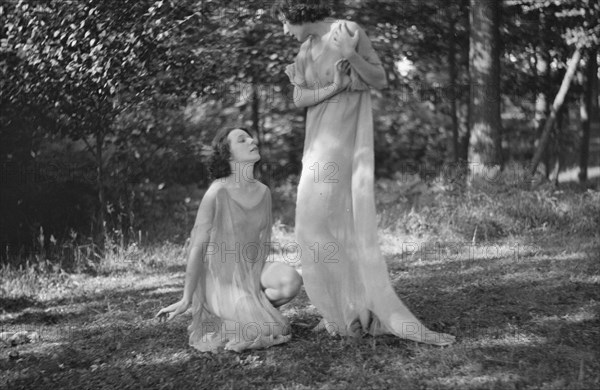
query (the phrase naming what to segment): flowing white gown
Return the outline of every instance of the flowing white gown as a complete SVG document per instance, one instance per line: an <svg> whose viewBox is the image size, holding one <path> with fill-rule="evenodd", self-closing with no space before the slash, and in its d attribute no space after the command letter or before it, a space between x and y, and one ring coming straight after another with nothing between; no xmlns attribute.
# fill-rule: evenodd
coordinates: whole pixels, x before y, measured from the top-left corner
<svg viewBox="0 0 600 390"><path fill-rule="evenodd" d="M352 68L350 87L341 93L308 109L302 171L298 189L296 216L296 238L301 250L302 269L305 288L310 299L323 316L328 331L333 334L350 335L391 333L400 337L437 344L445 344L444 335L429 331L409 310L397 296L390 282L386 264L379 249L374 194L374 155L372 105L369 87ZM308 39L302 45L294 63L288 70L292 83L312 90L332 83L334 63L343 56L335 46L329 46L315 58L311 55L312 40ZM364 31L360 29L357 52L371 64L379 65L380 61ZM335 28L338 22L333 22L331 29Z"/></svg>
<svg viewBox="0 0 600 390"><path fill-rule="evenodd" d="M269 251L272 224L270 191L264 186L264 194L258 203L248 207L234 199L226 188L220 188L216 195L216 210L211 221L203 221L198 215L192 235L191 245L206 245L206 254L197 288L194 293L192 305L193 320L189 328L189 345L202 351L215 351L221 347L238 352L248 349L264 348L286 342L291 338L288 320L269 302L260 285L260 276ZM193 232L210 227L210 243L197 242Z"/></svg>

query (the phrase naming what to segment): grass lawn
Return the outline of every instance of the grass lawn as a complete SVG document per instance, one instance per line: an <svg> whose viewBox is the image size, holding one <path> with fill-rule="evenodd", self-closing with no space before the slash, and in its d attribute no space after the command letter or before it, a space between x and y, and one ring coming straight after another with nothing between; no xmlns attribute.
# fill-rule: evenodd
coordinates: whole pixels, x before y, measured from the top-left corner
<svg viewBox="0 0 600 390"><path fill-rule="evenodd" d="M291 342L265 350L240 353L203 354L187 346L187 326L192 318L188 313L165 325L152 318L159 308L180 299L185 269L182 249L168 243L141 249L133 263L115 258L100 265L94 273L41 272L32 266L21 271L5 267L0 274L0 332L36 331L40 340L11 347L0 342L0 387L5 389L138 388L176 389L203 388L345 389L350 388L445 389L600 389L600 246L599 242L600 196L559 192L537 197L519 193L504 195L500 205L491 196L457 200L452 208L438 200L432 207L390 218L381 213L380 242L396 292L419 318L431 329L455 334L458 342L444 349L387 336L346 339L310 331L320 318L304 292L280 310L291 320L293 336ZM275 238L283 243L293 241L293 232L276 227ZM514 199L525 199L517 208Z"/></svg>

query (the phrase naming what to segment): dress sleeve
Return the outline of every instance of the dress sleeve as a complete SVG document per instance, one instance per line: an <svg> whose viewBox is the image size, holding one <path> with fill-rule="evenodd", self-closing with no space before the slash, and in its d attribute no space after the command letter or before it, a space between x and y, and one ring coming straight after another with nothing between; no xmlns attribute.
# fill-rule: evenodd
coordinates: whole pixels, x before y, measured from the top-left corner
<svg viewBox="0 0 600 390"><path fill-rule="evenodd" d="M360 27L358 27L359 39L356 50L366 61L374 65L381 65L381 62L377 54L373 48L370 40L363 29Z"/></svg>
<svg viewBox="0 0 600 390"><path fill-rule="evenodd" d="M291 83L299 86L300 87L306 87L306 80L305 80L307 47L306 44L302 44L298 53L295 59L294 63L288 65L285 71L289 78Z"/></svg>
<svg viewBox="0 0 600 390"><path fill-rule="evenodd" d="M215 188L209 188L205 194L200 204L192 231L190 237L190 245L189 250L195 246L201 246L206 244L214 223L216 204L216 199L221 190L215 191Z"/></svg>
<svg viewBox="0 0 600 390"><path fill-rule="evenodd" d="M357 33L359 34L359 38L356 49L357 53L369 63L375 66L381 66L382 64L377 54L373 48L370 40L364 30L358 25ZM357 72L352 69L350 74L351 80L351 84L349 90L355 91L366 90L370 89L369 85L361 79Z"/></svg>

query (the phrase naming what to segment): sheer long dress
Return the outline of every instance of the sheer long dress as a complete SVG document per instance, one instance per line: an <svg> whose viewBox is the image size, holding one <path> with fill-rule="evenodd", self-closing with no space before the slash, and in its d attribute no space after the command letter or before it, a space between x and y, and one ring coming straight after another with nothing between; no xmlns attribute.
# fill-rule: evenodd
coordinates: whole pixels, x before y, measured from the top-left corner
<svg viewBox="0 0 600 390"><path fill-rule="evenodd" d="M376 213L374 197L374 155L372 105L369 87L352 68L350 75L352 81L346 90L316 105L308 107L305 139L302 162L303 166L298 189L295 232L301 252L303 278L306 291L311 301L323 316L329 333L356 336L363 333L378 334L391 333L401 337L421 341L441 336L424 327L397 296L390 282L386 264L378 244ZM313 59L311 38L302 44L294 63L288 69L292 83L305 88L316 89L332 83L334 63L343 57L337 48L328 43L324 51ZM356 51L369 63L379 65L380 61L364 31L359 28L360 35ZM333 22L331 29L335 28L339 22Z"/></svg>
<svg viewBox="0 0 600 390"><path fill-rule="evenodd" d="M206 245L206 254L198 284L193 296L192 303L193 319L189 329L189 345L202 351L217 351L220 347L238 352L248 349L264 348L286 342L291 338L289 323L285 317L269 302L260 285L260 278L263 267L268 256L272 223L270 190L264 186L264 193L259 202L249 207L234 199L226 188L220 187L216 193L216 206L212 220L203 220L199 212L191 238L191 245ZM210 239L208 243L200 242L196 231L210 229Z"/></svg>

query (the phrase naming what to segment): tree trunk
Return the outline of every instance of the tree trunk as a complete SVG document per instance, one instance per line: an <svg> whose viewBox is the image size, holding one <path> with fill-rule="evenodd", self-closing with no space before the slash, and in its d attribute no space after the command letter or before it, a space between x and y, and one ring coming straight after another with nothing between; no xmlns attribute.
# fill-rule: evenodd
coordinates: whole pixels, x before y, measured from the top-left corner
<svg viewBox="0 0 600 390"><path fill-rule="evenodd" d="M549 115L550 86L552 85L552 75L550 65L552 59L550 55L550 45L547 41L550 34L550 27L546 15L540 11L539 18L538 34L539 40L539 55L536 51L536 74L537 92L535 104L534 125L534 130L536 138L534 150L537 148L546 119ZM550 155L546 149L542 157L545 168L545 175L548 180L551 172L550 162Z"/></svg>
<svg viewBox="0 0 600 390"><path fill-rule="evenodd" d="M102 156L104 135L101 130L96 130L96 151L95 151L97 170L97 186L99 206L98 213L95 240L95 244L99 255L103 257L105 246L105 238L106 234L105 223L105 195L103 183L104 176Z"/></svg>
<svg viewBox="0 0 600 390"><path fill-rule="evenodd" d="M539 75L543 80L538 88L537 96L535 104L534 124L536 135L536 148L537 148L546 119L549 115L549 98L548 87L551 83L550 61L550 57L547 50L545 50L545 46L542 46L542 52L537 61L537 70ZM549 177L550 172L549 167L550 161L549 154L545 151L543 158L546 168L546 177Z"/></svg>
<svg viewBox="0 0 600 390"><path fill-rule="evenodd" d="M555 186L558 186L559 182L559 177L560 171L563 165L563 156L564 152L560 140L564 138L563 133L568 126L568 122L569 110L568 103L565 103L558 112L555 127L555 137L552 141L550 151L547 146L547 154L552 157L548 157L549 162L547 178L551 179Z"/></svg>
<svg viewBox="0 0 600 390"><path fill-rule="evenodd" d="M465 94L466 100L465 102L466 112L465 134L461 137L460 148L460 160L466 164L468 160L469 149L471 114L471 106L470 104L472 92L472 88L467 88L467 93ZM463 11L462 15L469 39L470 40L471 33L470 12L470 0L463 0L461 7ZM469 81L471 83L470 45L470 44L465 43L462 47L465 49L462 54L464 59L464 64Z"/></svg>
<svg viewBox="0 0 600 390"><path fill-rule="evenodd" d="M457 111L457 75L456 52L456 41L455 34L456 22L453 16L450 25L448 60L449 66L450 90L450 113L452 121L452 136L450 146L451 144L451 160L456 164L459 160L459 127Z"/></svg>
<svg viewBox="0 0 600 390"><path fill-rule="evenodd" d="M597 111L598 81L597 72L598 68L597 59L597 48L590 50L586 75L585 91L582 99L581 110L582 134L580 148L580 171L578 177L581 183L587 182L588 170L590 132L592 120L592 114Z"/></svg>
<svg viewBox="0 0 600 390"><path fill-rule="evenodd" d="M256 136L260 145L262 142L262 135L260 132L260 122L259 124L260 116L260 96L257 85L253 83L252 88L252 102L251 106L252 112L252 130Z"/></svg>
<svg viewBox="0 0 600 390"><path fill-rule="evenodd" d="M484 166L498 165L502 167L501 139L500 96L500 79L499 58L500 54L499 39L499 24L501 1L495 0L471 0L470 63L471 82L470 117L470 140L469 161L471 167L477 169L477 172L471 172L477 175Z"/></svg>
<svg viewBox="0 0 600 390"><path fill-rule="evenodd" d="M577 48L571 59L567 70L558 93L551 108L549 116L545 122L543 131L536 151L532 161L529 173L533 178L548 143L552 128L556 120L557 114L561 107L568 91L581 57L581 52L579 48Z"/></svg>

